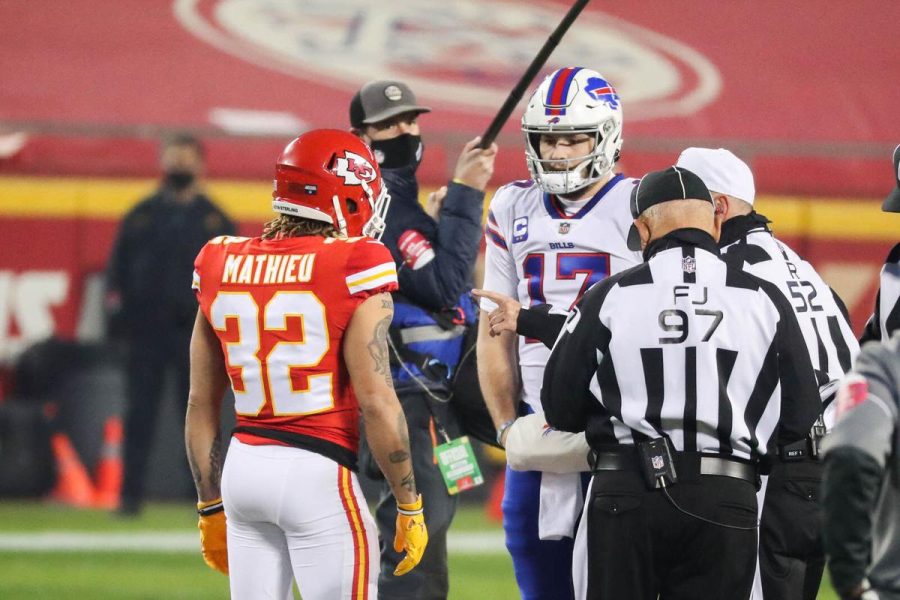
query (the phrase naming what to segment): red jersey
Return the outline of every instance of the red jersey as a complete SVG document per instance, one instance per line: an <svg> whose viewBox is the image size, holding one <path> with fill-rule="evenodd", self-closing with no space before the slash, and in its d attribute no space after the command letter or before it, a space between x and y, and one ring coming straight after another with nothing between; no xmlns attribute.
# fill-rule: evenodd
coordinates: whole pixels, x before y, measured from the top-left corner
<svg viewBox="0 0 900 600"><path fill-rule="evenodd" d="M342 353L343 335L357 306L369 296L398 289L396 268L388 249L379 242L365 237L347 239L312 236L269 240L224 236L211 240L196 257L193 285L202 311L220 339L234 395L237 418L236 436L244 443L295 445L316 451L354 469L359 438L358 423L359 409Z"/></svg>

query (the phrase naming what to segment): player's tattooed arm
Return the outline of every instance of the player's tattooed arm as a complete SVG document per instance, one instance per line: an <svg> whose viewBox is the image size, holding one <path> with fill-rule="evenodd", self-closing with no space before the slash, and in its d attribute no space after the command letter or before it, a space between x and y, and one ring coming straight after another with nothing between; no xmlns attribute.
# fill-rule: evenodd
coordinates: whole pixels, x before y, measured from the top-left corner
<svg viewBox="0 0 900 600"><path fill-rule="evenodd" d="M409 453L404 450L398 450L390 453L389 457L390 463L400 463L405 461L409 459Z"/></svg>
<svg viewBox="0 0 900 600"><path fill-rule="evenodd" d="M199 489L203 481L202 474L198 464L194 458L194 451L188 442L187 455L189 465L195 486Z"/></svg>
<svg viewBox="0 0 900 600"><path fill-rule="evenodd" d="M393 388L389 363L388 330L392 317L392 302L389 295L385 293L365 300L358 308L347 329L344 340L344 356L365 426L365 435L373 455L399 503L416 502L415 485L412 469L408 430L402 407Z"/></svg>
<svg viewBox="0 0 900 600"><path fill-rule="evenodd" d="M389 355L387 340L390 324L392 320L393 308L392 298L386 295L382 299L382 308L390 310L390 314L386 316L377 323L371 340L367 345L368 352L374 361L376 372L384 378L385 382L389 387L393 387L392 379L390 370Z"/></svg>
<svg viewBox="0 0 900 600"><path fill-rule="evenodd" d="M363 410L366 437L374 457L390 485L393 494L398 502L405 503L416 502L416 487L411 458L407 425L402 409L392 390L389 398L382 399L375 405Z"/></svg>
<svg viewBox="0 0 900 600"><path fill-rule="evenodd" d="M411 493L416 493L416 487L414 475L412 469L401 479L401 486L405 489Z"/></svg>
<svg viewBox="0 0 900 600"><path fill-rule="evenodd" d="M400 412L397 419L397 433L403 447L403 450L396 450L390 453L389 457L390 463L401 463L410 459L409 448L409 440L407 424L404 413Z"/></svg>
<svg viewBox="0 0 900 600"><path fill-rule="evenodd" d="M218 431L210 449L209 455L210 465L210 476L212 485L216 488L220 488L222 469L223 469L224 455L222 449L221 431Z"/></svg>
<svg viewBox="0 0 900 600"><path fill-rule="evenodd" d="M194 444L189 444L187 456L193 480L197 490L205 490L214 495L219 494L224 458L223 448L221 438L221 432L217 432L206 454L208 461L205 470L201 465L203 451L195 452ZM204 479L204 472L207 473Z"/></svg>
<svg viewBox="0 0 900 600"><path fill-rule="evenodd" d="M402 411L398 414L397 421L397 434L405 450L392 452L391 455L391 462L401 463L410 460L409 447L409 438L407 422ZM408 472L402 478L400 482L401 487L412 493L416 492L415 480L411 462Z"/></svg>
<svg viewBox="0 0 900 600"><path fill-rule="evenodd" d="M214 331L199 310L191 342L191 382L185 418L185 444L188 459L199 500L204 501L214 500L221 495L220 484L224 458L224 451L220 429L221 403L228 381L223 352Z"/></svg>

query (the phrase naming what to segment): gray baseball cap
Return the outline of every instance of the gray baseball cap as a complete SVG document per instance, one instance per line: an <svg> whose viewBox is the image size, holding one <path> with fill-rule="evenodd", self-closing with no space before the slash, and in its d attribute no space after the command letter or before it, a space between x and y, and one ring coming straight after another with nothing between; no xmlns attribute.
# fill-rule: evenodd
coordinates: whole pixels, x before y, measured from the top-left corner
<svg viewBox="0 0 900 600"><path fill-rule="evenodd" d="M377 80L365 84L354 96L350 104L349 114L351 126L358 129L365 125L377 123L406 112L424 113L431 112L431 108L417 104L416 98L409 86L402 82L391 80Z"/></svg>

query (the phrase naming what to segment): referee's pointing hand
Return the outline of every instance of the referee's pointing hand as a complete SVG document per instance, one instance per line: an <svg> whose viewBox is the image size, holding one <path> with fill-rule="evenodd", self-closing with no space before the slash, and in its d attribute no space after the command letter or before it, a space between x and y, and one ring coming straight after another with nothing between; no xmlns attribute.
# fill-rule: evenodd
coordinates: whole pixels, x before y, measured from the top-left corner
<svg viewBox="0 0 900 600"><path fill-rule="evenodd" d="M499 335L504 331L515 333L517 324L518 316L521 309L521 304L511 297L498 293L481 289L473 289L472 294L479 298L485 298L495 303L498 306L488 314L488 321L490 328L490 335L494 337Z"/></svg>

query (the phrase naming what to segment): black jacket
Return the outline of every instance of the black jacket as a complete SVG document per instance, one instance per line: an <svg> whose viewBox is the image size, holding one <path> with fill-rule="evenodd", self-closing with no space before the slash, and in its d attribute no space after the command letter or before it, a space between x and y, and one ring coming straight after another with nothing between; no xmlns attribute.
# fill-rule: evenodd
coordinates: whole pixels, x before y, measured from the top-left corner
<svg viewBox="0 0 900 600"><path fill-rule="evenodd" d="M458 304L460 295L468 290L480 245L484 192L456 183L450 183L437 222L426 214L419 202L419 187L412 167L397 169L384 169L382 175L392 199L386 219L387 225L381 241L387 246L398 266L400 292L413 303L431 311L452 307ZM407 265L398 246L400 237L409 231L416 231L429 241L435 258L415 271Z"/></svg>
<svg viewBox="0 0 900 600"><path fill-rule="evenodd" d="M460 359L463 349L462 324L475 322L475 306L468 293L480 244L484 193L462 184L450 183L437 222L427 214L419 202L419 190L414 168L384 169L382 175L392 199L386 218L386 229L381 240L390 251L398 267L399 293L394 293L395 309L390 332L403 353L404 368L397 364L391 364L395 387L400 393L409 389L419 391L423 384L431 389L447 389L453 372ZM436 332L456 333L449 337L440 333L418 337L418 341L403 344L403 330L427 331L429 327Z"/></svg>
<svg viewBox="0 0 900 600"><path fill-rule="evenodd" d="M204 195L199 194L189 203L178 203L165 188L161 188L152 195L142 200L123 218L107 268L107 289L121 297L121 308L116 316L125 333L134 335L164 327L191 330L198 306L191 287L194 260L198 252L208 240L220 235L234 235L235 227L231 220Z"/></svg>

